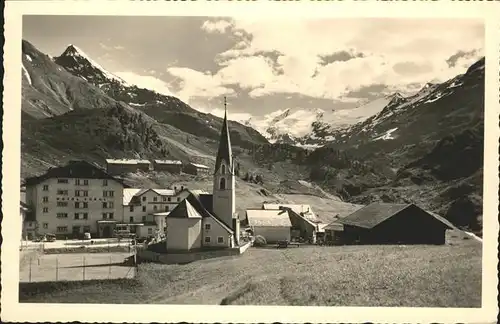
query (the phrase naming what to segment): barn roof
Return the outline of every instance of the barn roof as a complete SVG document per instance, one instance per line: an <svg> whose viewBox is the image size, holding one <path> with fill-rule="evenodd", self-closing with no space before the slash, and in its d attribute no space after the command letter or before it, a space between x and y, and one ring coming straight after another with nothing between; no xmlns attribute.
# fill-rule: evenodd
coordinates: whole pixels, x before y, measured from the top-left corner
<svg viewBox="0 0 500 324"><path fill-rule="evenodd" d="M290 221L289 214L287 210L270 210L256 209L254 210L246 210L246 213L249 226L287 227L291 227L292 225Z"/></svg>
<svg viewBox="0 0 500 324"><path fill-rule="evenodd" d="M154 163L158 164L175 165L182 165L182 162L179 160L154 160Z"/></svg>
<svg viewBox="0 0 500 324"><path fill-rule="evenodd" d="M203 217L199 211L186 199L185 199L177 205L170 213L168 216L170 218L201 218Z"/></svg>
<svg viewBox="0 0 500 324"><path fill-rule="evenodd" d="M349 225L363 228L370 229L376 226L407 208L411 206L421 209L421 208L413 204L392 204L375 202L364 207L347 216L347 217L336 220L335 222L345 225ZM443 223L448 227L453 226L447 221L443 222L443 218L424 210L427 213Z"/></svg>
<svg viewBox="0 0 500 324"><path fill-rule="evenodd" d="M125 188L123 191L123 205L125 206L129 205L131 200L136 194L142 190L143 189L135 188Z"/></svg>

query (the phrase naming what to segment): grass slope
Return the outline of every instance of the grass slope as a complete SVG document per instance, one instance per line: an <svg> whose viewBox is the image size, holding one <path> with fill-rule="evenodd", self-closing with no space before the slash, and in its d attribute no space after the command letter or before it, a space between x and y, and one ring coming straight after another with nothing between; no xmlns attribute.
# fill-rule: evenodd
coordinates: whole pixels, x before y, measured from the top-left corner
<svg viewBox="0 0 500 324"><path fill-rule="evenodd" d="M435 246L360 246L291 248L283 250L251 248L241 256L199 261L186 265L143 264L139 266L137 280L98 281L67 283L50 283L34 285L20 285L20 302L69 303L110 303L187 304L291 305L366 306L443 307L481 307L481 244L471 239L465 241L461 237L449 238L457 245Z"/></svg>

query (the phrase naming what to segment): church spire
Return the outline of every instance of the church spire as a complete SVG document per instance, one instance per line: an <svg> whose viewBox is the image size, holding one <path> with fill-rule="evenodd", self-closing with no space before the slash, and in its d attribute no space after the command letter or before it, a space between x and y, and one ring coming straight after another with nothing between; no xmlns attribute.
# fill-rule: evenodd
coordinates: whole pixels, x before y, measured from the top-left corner
<svg viewBox="0 0 500 324"><path fill-rule="evenodd" d="M215 172L217 172L221 165L222 161L224 161L229 171L233 172L232 150L231 147L230 135L228 126L227 113L227 104L226 97L224 97L224 116L223 123L220 135L219 146L216 158L215 168Z"/></svg>

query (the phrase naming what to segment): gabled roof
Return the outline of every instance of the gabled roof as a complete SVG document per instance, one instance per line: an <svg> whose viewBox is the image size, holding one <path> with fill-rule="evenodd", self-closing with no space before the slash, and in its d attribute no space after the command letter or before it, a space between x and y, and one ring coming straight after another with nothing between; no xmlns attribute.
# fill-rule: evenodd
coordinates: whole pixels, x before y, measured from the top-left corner
<svg viewBox="0 0 500 324"><path fill-rule="evenodd" d="M230 226L221 220L218 216L207 210L207 209L203 204L199 195L190 191L189 195L180 203L173 209L167 217L186 218L193 217L189 215L194 215L199 214L202 218L211 217L218 223L227 231L232 234L234 233ZM205 202L208 195L204 195L203 201Z"/></svg>
<svg viewBox="0 0 500 324"><path fill-rule="evenodd" d="M358 210L344 218L339 219L335 222L345 225L349 225L369 229L373 228L388 219L402 211L410 207L418 208L435 218L449 227L449 222L443 222L441 217L437 218L435 215L424 210L413 204L393 204L374 202Z"/></svg>
<svg viewBox="0 0 500 324"><path fill-rule="evenodd" d="M51 168L43 175L27 178L25 180L25 185L36 185L48 179L55 178L73 178L96 179L108 179L113 180L118 182L124 186L124 188L130 187L124 183L121 179L113 177L105 171L97 166L86 161L80 160L74 160L63 166Z"/></svg>
<svg viewBox="0 0 500 324"><path fill-rule="evenodd" d="M294 213L312 225L314 225L321 222L321 221L312 210L311 206L307 204L274 204L264 203L262 206L263 209L268 210L277 210L283 208L291 209Z"/></svg>
<svg viewBox="0 0 500 324"><path fill-rule="evenodd" d="M136 196L137 193L143 189L135 188L127 188L123 190L123 205L125 206L129 205L133 197Z"/></svg>
<svg viewBox="0 0 500 324"><path fill-rule="evenodd" d="M170 213L168 216L170 218L199 218L201 219L203 217L191 203L186 199L185 199L177 205Z"/></svg>
<svg viewBox="0 0 500 324"><path fill-rule="evenodd" d="M225 112L220 136L218 152L217 153L215 165L215 172L217 172L221 165L222 161L225 161L229 172L232 172L233 168L232 166L233 162L232 157L232 151L230 138L230 134L228 126L226 103L225 105Z"/></svg>
<svg viewBox="0 0 500 324"><path fill-rule="evenodd" d="M250 209L245 211L246 213L249 226L255 226L278 227L290 227L292 226L289 215L288 210L276 210Z"/></svg>
<svg viewBox="0 0 500 324"><path fill-rule="evenodd" d="M204 169L208 169L208 166L201 164L194 163L190 162L189 164L190 164L195 167L197 168Z"/></svg>
<svg viewBox="0 0 500 324"><path fill-rule="evenodd" d="M154 160L154 163L158 164L175 165L182 165L182 162L179 160Z"/></svg>
<svg viewBox="0 0 500 324"><path fill-rule="evenodd" d="M149 160L139 159L106 159L106 163L109 164L132 164L130 165L137 164L150 164L150 162Z"/></svg>

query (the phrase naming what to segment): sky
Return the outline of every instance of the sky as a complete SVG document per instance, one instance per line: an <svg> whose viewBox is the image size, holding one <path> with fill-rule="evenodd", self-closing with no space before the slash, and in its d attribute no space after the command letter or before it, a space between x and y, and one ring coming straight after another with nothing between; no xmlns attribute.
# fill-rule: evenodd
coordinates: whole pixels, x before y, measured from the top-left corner
<svg viewBox="0 0 500 324"><path fill-rule="evenodd" d="M480 20L440 19L391 19L387 18L339 19L296 19L278 18L270 20L223 17L63 16L23 16L23 38L48 55L59 56L69 44L74 44L109 71L133 84L178 97L196 109L221 116L223 109L223 97L227 95L229 118L236 120L257 119L291 109L305 114L320 109L335 117L339 124L351 124L376 112L363 108L363 103L397 92L407 94L417 91L427 82L441 82L460 74L484 54L484 25Z"/></svg>

